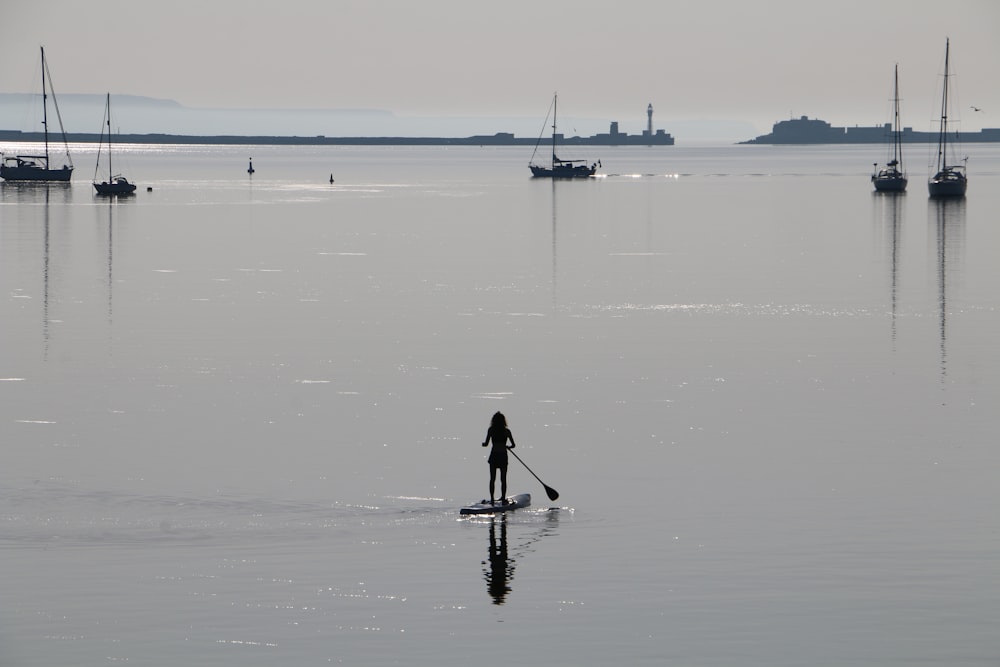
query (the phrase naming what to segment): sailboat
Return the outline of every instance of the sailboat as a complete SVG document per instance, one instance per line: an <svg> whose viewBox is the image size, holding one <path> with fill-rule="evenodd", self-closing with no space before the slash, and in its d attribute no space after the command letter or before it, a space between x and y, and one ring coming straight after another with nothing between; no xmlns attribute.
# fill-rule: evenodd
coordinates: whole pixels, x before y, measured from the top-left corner
<svg viewBox="0 0 1000 667"><path fill-rule="evenodd" d="M948 149L948 120L949 68L949 60L950 40L946 40L946 48L941 112L938 143L937 164L937 172L928 182L929 193L930 197L964 197L967 189L966 165L949 164Z"/></svg>
<svg viewBox="0 0 1000 667"><path fill-rule="evenodd" d="M556 156L556 146L558 137L556 120L557 110L557 95L554 95L552 105L552 116L553 120L552 131L552 148L551 161L548 166L535 164L534 159L542 139L540 135L529 163L529 167L534 177L563 178L586 178L594 175L597 168L597 163L588 165L586 160L562 160Z"/></svg>
<svg viewBox="0 0 1000 667"><path fill-rule="evenodd" d="M134 193L136 185L129 182L123 175L113 175L111 156L111 141L110 94L107 93L104 122L108 130L108 140L107 144L108 158L108 180L100 183L97 182L97 172L100 166L100 156L103 143L103 125L95 170L93 185L98 195L125 195Z"/></svg>
<svg viewBox="0 0 1000 667"><path fill-rule="evenodd" d="M59 113L57 101L51 85L51 78L45 56L44 47L41 47L41 59L43 119L45 150L44 155L17 155L3 158L0 168L0 178L10 181L22 181L69 182L73 171L72 161L69 155L68 144ZM49 140L47 113L48 91L51 91L65 146L67 162L59 169L50 169Z"/></svg>
<svg viewBox="0 0 1000 667"><path fill-rule="evenodd" d="M904 192L908 181L903 168L899 103L898 70L897 64L894 71L894 115L891 148L892 153L890 158L883 169L877 171L872 175L871 179L877 192ZM876 162L875 167L879 168Z"/></svg>

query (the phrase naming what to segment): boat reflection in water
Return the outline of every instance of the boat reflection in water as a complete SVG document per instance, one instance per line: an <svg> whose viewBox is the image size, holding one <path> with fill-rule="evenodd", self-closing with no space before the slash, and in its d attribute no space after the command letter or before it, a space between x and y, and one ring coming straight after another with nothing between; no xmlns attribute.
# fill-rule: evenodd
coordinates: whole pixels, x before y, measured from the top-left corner
<svg viewBox="0 0 1000 667"><path fill-rule="evenodd" d="M961 277L965 243L965 227L966 203L964 198L932 200L930 209L932 230L936 241L936 255L935 253L938 292L937 297L939 312L940 358L941 380L943 384L946 380L948 356L947 349L949 302L957 283Z"/></svg>
<svg viewBox="0 0 1000 667"><path fill-rule="evenodd" d="M71 200L71 184L67 181L50 182L37 180L31 181L0 182L0 204L13 205L19 213L10 220L15 227L15 235L31 250L25 254L33 258L36 251L40 257L41 285L41 347L43 360L47 360L50 340L50 289L52 242L52 225L50 221L50 209L54 207L67 207Z"/></svg>
<svg viewBox="0 0 1000 667"><path fill-rule="evenodd" d="M872 196L875 204L874 217L876 222L883 230L884 242L887 248L890 289L891 338L894 346L896 342L896 337L900 256L901 248L902 222L905 198L894 196ZM876 190L875 195L880 194Z"/></svg>

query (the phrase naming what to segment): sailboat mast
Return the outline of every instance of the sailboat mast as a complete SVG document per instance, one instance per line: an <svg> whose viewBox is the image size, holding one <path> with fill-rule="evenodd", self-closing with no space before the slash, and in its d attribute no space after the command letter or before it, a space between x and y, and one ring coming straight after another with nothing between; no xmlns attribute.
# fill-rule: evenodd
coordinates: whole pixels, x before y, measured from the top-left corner
<svg viewBox="0 0 1000 667"><path fill-rule="evenodd" d="M113 171L111 161L111 134L110 111L110 93L107 93L106 102L106 116L108 131L108 146L109 144L108 157L109 171L108 184L112 183L112 175Z"/></svg>
<svg viewBox="0 0 1000 667"><path fill-rule="evenodd" d="M41 53L42 85L43 107L43 124L45 147L45 168L49 169L48 129L47 124L47 110L46 73L46 64L45 60L44 47L40 47Z"/></svg>
<svg viewBox="0 0 1000 667"><path fill-rule="evenodd" d="M900 123L899 100L898 71L898 63L894 70L894 123L895 127L894 140L894 158L897 162L899 171L903 171L901 144L901 132Z"/></svg>
<svg viewBox="0 0 1000 667"><path fill-rule="evenodd" d="M552 165L554 166L557 159L556 154L556 143L557 121L557 95L555 95L553 102L553 127L552 144Z"/></svg>
<svg viewBox="0 0 1000 667"><path fill-rule="evenodd" d="M948 128L947 127L947 111L949 80L949 61L950 39L946 39L946 50L944 72L944 78L939 136L938 165L938 171L942 170L946 165L947 160L945 155L946 149Z"/></svg>

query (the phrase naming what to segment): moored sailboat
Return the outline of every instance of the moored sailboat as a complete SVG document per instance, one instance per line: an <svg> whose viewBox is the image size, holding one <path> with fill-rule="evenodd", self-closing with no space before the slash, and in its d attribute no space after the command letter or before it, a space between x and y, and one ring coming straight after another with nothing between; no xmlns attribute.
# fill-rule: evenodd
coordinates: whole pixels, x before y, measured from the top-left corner
<svg viewBox="0 0 1000 667"><path fill-rule="evenodd" d="M557 95L554 95L552 105L552 147L551 160L548 166L541 165L534 162L535 156L542 139L540 135L529 163L529 167L534 177L562 178L586 178L594 175L598 165L594 163L588 165L586 160L564 160L557 157L556 150L557 140L560 135L557 132Z"/></svg>
<svg viewBox="0 0 1000 667"><path fill-rule="evenodd" d="M941 112L939 129L936 173L928 182L929 193L930 197L961 197L965 196L967 188L966 166L955 164L955 159L949 159L949 127L948 104L950 81L949 61L950 47L950 40L946 40L946 47Z"/></svg>
<svg viewBox="0 0 1000 667"><path fill-rule="evenodd" d="M875 166L877 171L872 175L871 179L877 192L904 192L908 181L903 166L899 104L898 65L894 68L894 116L892 128L891 155L884 168L879 170L876 162Z"/></svg>
<svg viewBox="0 0 1000 667"><path fill-rule="evenodd" d="M44 47L40 47L41 51L42 98L44 141L44 155L30 155L24 154L5 157L0 162L0 178L10 181L69 182L73 171L72 161L69 154L68 143L62 123L45 55ZM47 109L48 91L52 92L53 101L66 149L66 163L59 169L50 169L49 139Z"/></svg>
<svg viewBox="0 0 1000 667"><path fill-rule="evenodd" d="M110 93L107 94L104 121L108 131L107 149L108 153L108 180L100 183L97 182L97 173L100 167L100 157L103 144L103 125L102 129L102 136L99 146L93 184L98 195L126 195L134 193L136 185L130 182L121 174L113 175L111 152L111 142Z"/></svg>

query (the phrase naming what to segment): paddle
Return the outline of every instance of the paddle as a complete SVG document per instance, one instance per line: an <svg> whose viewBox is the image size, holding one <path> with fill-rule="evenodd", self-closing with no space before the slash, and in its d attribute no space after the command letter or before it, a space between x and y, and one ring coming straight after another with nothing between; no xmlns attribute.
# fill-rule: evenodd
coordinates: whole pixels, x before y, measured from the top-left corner
<svg viewBox="0 0 1000 667"><path fill-rule="evenodd" d="M546 485L523 461L512 449L508 449L508 452L514 456L543 486L548 497L552 501L557 500L559 496L558 492L554 489Z"/></svg>

